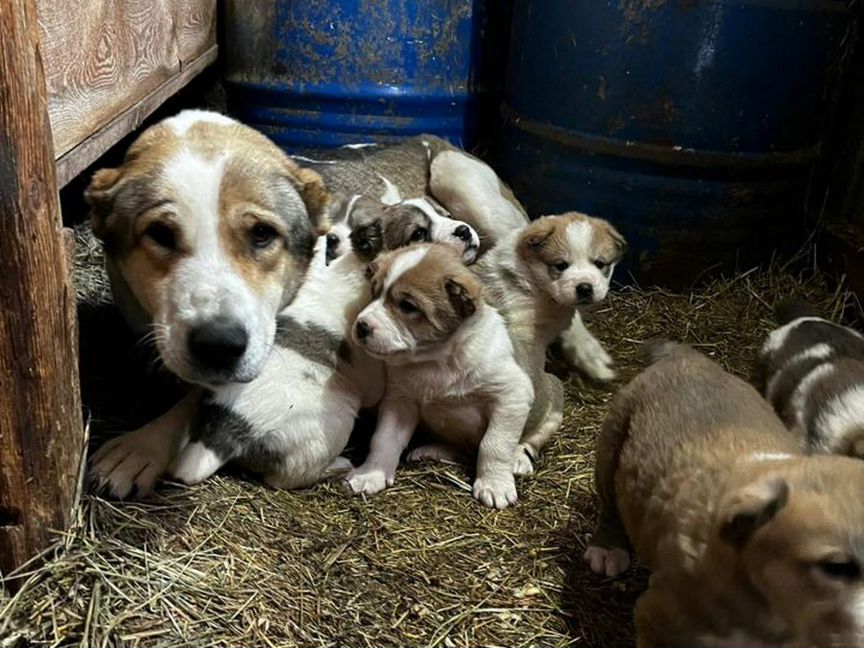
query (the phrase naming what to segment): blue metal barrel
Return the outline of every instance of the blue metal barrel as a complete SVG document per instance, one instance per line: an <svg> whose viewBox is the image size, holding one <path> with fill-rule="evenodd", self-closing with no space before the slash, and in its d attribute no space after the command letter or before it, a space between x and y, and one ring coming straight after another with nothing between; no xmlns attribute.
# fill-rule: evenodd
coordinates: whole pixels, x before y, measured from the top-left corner
<svg viewBox="0 0 864 648"><path fill-rule="evenodd" d="M486 0L329 0L322 2L302 0L230 0L226 7L226 84L230 111L241 120L265 132L287 150L331 147L367 141L384 142L427 132L470 146L477 130L477 107L495 79L484 74L488 50Z"/></svg>
<svg viewBox="0 0 864 648"><path fill-rule="evenodd" d="M803 228L809 176L820 147L826 113L850 21L847 3L833 0L515 0L504 108L506 123L499 150L499 168L532 215L576 209L606 217L618 225L632 245L627 270L638 279L683 286L709 267L728 269L764 260Z"/></svg>

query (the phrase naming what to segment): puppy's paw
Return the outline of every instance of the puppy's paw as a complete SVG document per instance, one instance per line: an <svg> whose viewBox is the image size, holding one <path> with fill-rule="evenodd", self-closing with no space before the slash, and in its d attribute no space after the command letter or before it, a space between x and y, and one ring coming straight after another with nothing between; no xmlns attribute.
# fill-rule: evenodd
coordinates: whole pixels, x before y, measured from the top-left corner
<svg viewBox="0 0 864 648"><path fill-rule="evenodd" d="M226 460L222 458L215 452L202 443L197 441L189 444L185 447L169 469L169 473L177 480L188 485L200 483L211 476L225 464Z"/></svg>
<svg viewBox="0 0 864 648"><path fill-rule="evenodd" d="M384 490L387 486L392 486L395 480L395 474L391 474L380 468L365 468L362 466L349 472L344 481L353 493L360 494L373 495Z"/></svg>
<svg viewBox="0 0 864 648"><path fill-rule="evenodd" d="M522 476L532 475L534 471L533 458L533 450L526 444L520 444L517 448L516 452L514 456L513 475Z"/></svg>
<svg viewBox="0 0 864 648"><path fill-rule="evenodd" d="M484 506L497 509L503 509L510 505L515 504L518 498L515 481L512 474L504 476L499 476L491 478L476 478L473 487L473 492L474 498L481 502Z"/></svg>
<svg viewBox="0 0 864 648"><path fill-rule="evenodd" d="M592 336L574 336L570 338L566 337L562 338L562 349L568 361L574 366L581 369L590 377L597 381L608 382L615 379L614 361L599 342Z"/></svg>
<svg viewBox="0 0 864 648"><path fill-rule="evenodd" d="M630 564L630 558L629 554L626 550L618 548L613 548L609 549L597 546L589 546L583 556L583 559L594 573L611 578L617 577L628 569Z"/></svg>
<svg viewBox="0 0 864 648"><path fill-rule="evenodd" d="M170 461L170 453L153 439L151 431L146 428L121 435L103 444L91 459L90 476L99 491L105 492L114 498L123 499L131 496L142 497L152 492L158 478L164 474Z"/></svg>
<svg viewBox="0 0 864 648"><path fill-rule="evenodd" d="M354 466L348 458L341 456L337 456L322 472L322 478L327 479L342 476L352 470Z"/></svg>

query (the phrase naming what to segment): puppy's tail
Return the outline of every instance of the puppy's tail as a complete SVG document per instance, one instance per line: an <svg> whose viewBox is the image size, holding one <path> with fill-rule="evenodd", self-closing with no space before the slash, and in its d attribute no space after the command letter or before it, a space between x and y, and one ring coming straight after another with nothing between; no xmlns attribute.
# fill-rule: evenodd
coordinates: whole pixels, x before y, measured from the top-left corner
<svg viewBox="0 0 864 648"><path fill-rule="evenodd" d="M794 299L790 299L778 303L775 307L775 317L779 325L783 325L802 317L822 317L818 310L809 304L801 300Z"/></svg>
<svg viewBox="0 0 864 648"><path fill-rule="evenodd" d="M674 354L684 352L691 352L692 350L689 346L680 343L665 339L652 339L643 343L641 349L641 354L646 364L653 364Z"/></svg>

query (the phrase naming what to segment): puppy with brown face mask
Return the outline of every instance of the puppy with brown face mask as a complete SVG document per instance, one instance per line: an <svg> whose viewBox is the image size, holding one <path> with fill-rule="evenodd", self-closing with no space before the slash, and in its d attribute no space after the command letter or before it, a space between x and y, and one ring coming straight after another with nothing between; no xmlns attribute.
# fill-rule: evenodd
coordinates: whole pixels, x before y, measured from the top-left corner
<svg viewBox="0 0 864 648"><path fill-rule="evenodd" d="M387 363L387 386L366 462L347 476L347 483L354 492L373 494L393 483L400 456L419 423L448 445L440 447L444 453L454 448L477 453L477 473L473 488L474 496L485 505L500 509L516 502L517 494L513 471L514 454L531 411L534 393L531 377L521 365L503 317L483 300L481 284L449 246L424 244L380 256L369 268L374 300L358 315L353 330L354 342L367 353Z"/></svg>
<svg viewBox="0 0 864 648"><path fill-rule="evenodd" d="M601 508L598 524L584 558L595 572L613 577L628 568L630 543L652 573L648 589L638 600L635 612L637 646L860 646L864 640L864 499L864 463L843 457L802 455L802 447L751 385L727 373L703 355L687 347L667 342L650 346L654 363L617 394L597 441L596 482Z"/></svg>
<svg viewBox="0 0 864 648"><path fill-rule="evenodd" d="M608 381L615 377L612 359L599 342L587 329L577 308L601 301L606 296L614 269L626 250L625 240L608 221L575 212L542 217L530 224L526 213L512 192L485 163L436 137L422 136L429 152L430 166L429 192L456 218L462 219L480 232L482 257L476 269L489 291L493 304L500 308L510 324L545 352L546 346L560 336L562 351L569 362L597 380Z"/></svg>
<svg viewBox="0 0 864 648"><path fill-rule="evenodd" d="M779 326L770 333L761 351L759 365L762 392L791 430L806 437L810 450L822 453L835 453L864 458L864 337L859 332L826 319L806 303L790 301L778 305L776 311Z"/></svg>

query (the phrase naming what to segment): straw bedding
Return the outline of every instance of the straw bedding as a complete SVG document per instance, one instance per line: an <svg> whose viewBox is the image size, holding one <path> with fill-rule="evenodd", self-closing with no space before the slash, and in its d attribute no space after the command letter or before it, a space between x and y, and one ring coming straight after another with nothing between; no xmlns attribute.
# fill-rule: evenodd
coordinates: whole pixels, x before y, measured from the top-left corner
<svg viewBox="0 0 864 648"><path fill-rule="evenodd" d="M592 467L594 440L614 387L595 386L572 374L567 380L566 416L562 431L546 450L535 476L520 480L520 503L502 513L485 510L470 497L470 470L455 466L427 465L401 468L396 486L369 500L347 496L337 482L295 492L272 491L241 474L223 474L193 489L167 484L147 502L114 502L84 493L73 529L39 560L22 570L24 585L13 598L0 593L0 645L175 646L255 645L374 646L509 646L622 645L632 641L631 606L645 585L646 573L638 568L614 583L588 573L580 559L595 516ZM591 325L618 362L622 382L638 371L638 342L660 334L692 343L738 374L747 377L755 351L772 323L770 305L790 294L808 298L834 316L856 305L813 267L799 274L777 265L714 282L688 295L630 288L617 291L593 315ZM119 425L106 403L132 408L132 400L119 397L91 405L93 431ZM354 459L362 459L362 434L354 444ZM104 296L104 286L93 286L93 295ZM87 324L84 318L82 348L86 348ZM147 415L135 409L136 424Z"/></svg>

